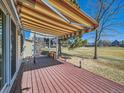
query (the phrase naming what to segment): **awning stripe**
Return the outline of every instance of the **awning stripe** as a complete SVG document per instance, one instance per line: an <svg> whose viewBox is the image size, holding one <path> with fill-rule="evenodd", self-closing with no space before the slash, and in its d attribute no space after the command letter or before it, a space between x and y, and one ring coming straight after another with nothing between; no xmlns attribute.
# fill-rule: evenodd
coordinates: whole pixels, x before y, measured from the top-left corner
<svg viewBox="0 0 124 93"><path fill-rule="evenodd" d="M45 28L40 26L29 24L25 22L22 22L23 25L29 25L36 28L37 27L43 29L47 29ZM66 32L61 32L54 30L48 29L46 30L50 30L48 31L55 33L53 32L57 33L56 32L64 34L70 34Z"/></svg>
<svg viewBox="0 0 124 93"><path fill-rule="evenodd" d="M57 26L57 27L53 25L49 24L46 23L36 19L31 18L27 17L29 18L22 16L21 20L24 20L32 23L33 21L34 24L38 24L44 26L48 28L51 28L56 29L62 31L72 32L76 30L69 30L62 28L61 28Z"/></svg>
<svg viewBox="0 0 124 93"><path fill-rule="evenodd" d="M46 22L51 23L51 24L60 26L64 27L68 29L72 29L77 30L75 29L80 29L81 27L68 24L69 23L59 20L58 20L52 17L52 15L50 13L46 15L38 12L36 11L35 13L35 10L32 10L29 8L22 6L21 11L22 15L23 13L29 15L27 16L31 15L30 16L38 19L44 22ZM32 14L33 14L33 15L32 16ZM41 15L42 15L42 16L41 17Z"/></svg>
<svg viewBox="0 0 124 93"><path fill-rule="evenodd" d="M46 26L47 27L40 25L36 24L32 22L26 21L22 19L21 21L23 26L23 24L26 24L39 27L50 30L51 31L55 32L56 31L57 32L69 34L69 32L67 32L63 31L50 28Z"/></svg>
<svg viewBox="0 0 124 93"><path fill-rule="evenodd" d="M88 26L96 25L97 23L97 22L89 17L78 9L70 4L67 0L49 0L49 1L51 4L52 5L62 13L68 17L74 20L76 21L74 22L78 22L84 24Z"/></svg>
<svg viewBox="0 0 124 93"><path fill-rule="evenodd" d="M25 28L32 29L33 31L40 32L47 34L51 34L57 36L61 36L65 34L58 32L53 32L47 29L45 29L38 27L34 26L27 24L29 25L25 24L22 26Z"/></svg>

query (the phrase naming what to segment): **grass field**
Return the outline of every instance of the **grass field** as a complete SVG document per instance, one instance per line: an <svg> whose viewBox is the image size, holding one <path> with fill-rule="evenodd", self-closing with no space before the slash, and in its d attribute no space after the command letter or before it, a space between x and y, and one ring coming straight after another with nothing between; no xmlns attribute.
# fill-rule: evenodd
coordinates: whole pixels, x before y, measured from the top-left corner
<svg viewBox="0 0 124 93"><path fill-rule="evenodd" d="M68 50L68 48L62 48L63 56L67 58L67 61L77 66L79 66L80 65L79 62L81 61L81 67L90 71L94 73L109 79L115 82L117 82L123 85L124 85L124 48L118 47L102 47L98 48L98 55L99 55L97 60L94 60L93 58L94 48L92 47L83 47L81 48L76 48L72 50Z"/></svg>

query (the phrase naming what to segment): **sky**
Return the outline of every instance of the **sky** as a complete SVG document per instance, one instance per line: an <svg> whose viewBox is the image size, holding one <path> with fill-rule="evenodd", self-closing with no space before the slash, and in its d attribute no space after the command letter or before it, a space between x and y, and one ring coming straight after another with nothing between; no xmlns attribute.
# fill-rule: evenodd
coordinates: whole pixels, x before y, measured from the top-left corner
<svg viewBox="0 0 124 93"><path fill-rule="evenodd" d="M117 30L115 31L106 31L104 35L104 36L101 37L102 40L111 40L109 41L120 40L118 41L124 40L124 25L123 27L121 26L122 27L118 27L114 28ZM92 1L90 0L77 0L77 2L79 5L81 10L82 10L87 14L89 14L87 15L94 17L90 14L93 12L90 12L95 10L92 8L92 6L95 2L96 4L96 0L91 0L94 2L90 3ZM90 42L94 42L95 32L96 31L92 31L92 32L84 34L83 36L82 34L82 39L87 39L89 43ZM119 15L118 16L118 21L120 21L124 22L124 9L122 10L121 10Z"/></svg>
<svg viewBox="0 0 124 93"><path fill-rule="evenodd" d="M25 30L24 33L25 39L28 39L30 36L31 32L27 30Z"/></svg>

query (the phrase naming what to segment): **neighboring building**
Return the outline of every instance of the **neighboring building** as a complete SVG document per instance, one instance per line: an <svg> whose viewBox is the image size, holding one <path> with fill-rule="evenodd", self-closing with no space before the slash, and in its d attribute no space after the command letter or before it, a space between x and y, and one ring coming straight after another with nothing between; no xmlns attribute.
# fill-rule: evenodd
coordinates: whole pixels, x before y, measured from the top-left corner
<svg viewBox="0 0 124 93"><path fill-rule="evenodd" d="M107 40L99 40L98 45L100 47L106 46L107 47L111 46L111 41Z"/></svg>
<svg viewBox="0 0 124 93"><path fill-rule="evenodd" d="M41 34L36 34L35 40L33 37L33 41L35 41L35 47L34 45L35 49L35 55L39 55L44 51L49 51L51 48L52 50L52 48L54 45L53 41L54 42L52 39L56 38L51 36L52 37L48 37L46 34L46 36ZM49 40L50 40L50 41L49 42ZM49 46L49 44L50 44L50 45Z"/></svg>
<svg viewBox="0 0 124 93"><path fill-rule="evenodd" d="M42 51L42 49L46 48L46 45L48 49L48 46L44 40L44 38L39 36L39 38L37 35L35 42L35 53L36 55L40 55Z"/></svg>
<svg viewBox="0 0 124 93"><path fill-rule="evenodd" d="M123 40L121 41L120 42L120 47L124 47L124 40Z"/></svg>
<svg viewBox="0 0 124 93"><path fill-rule="evenodd" d="M34 35L34 33L30 33L30 35L27 39L25 36L24 45L24 49L23 56L24 58L33 56L34 55L40 55L42 52L43 51L45 50L43 49L48 50L49 50L49 39L47 36L43 36L42 34L36 34L35 38ZM55 38L53 37L52 36L50 40L52 41L52 38ZM51 43L50 45L53 46ZM35 51L34 49L35 46Z"/></svg>
<svg viewBox="0 0 124 93"><path fill-rule="evenodd" d="M112 42L111 45L112 46L119 46L120 44L121 43L117 40L116 40Z"/></svg>

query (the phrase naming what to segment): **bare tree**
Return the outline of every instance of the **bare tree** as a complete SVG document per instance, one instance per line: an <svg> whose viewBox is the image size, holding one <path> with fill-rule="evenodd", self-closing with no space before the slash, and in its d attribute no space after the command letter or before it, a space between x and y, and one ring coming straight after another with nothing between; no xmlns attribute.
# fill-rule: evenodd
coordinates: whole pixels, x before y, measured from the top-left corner
<svg viewBox="0 0 124 93"><path fill-rule="evenodd" d="M124 8L124 0L97 0L97 2L95 3L97 7L97 9L95 17L96 21L99 23L99 27L96 29L95 36L95 40L94 55L94 59L97 59L97 45L99 40L100 40L102 32L103 34L104 32L105 31L116 31L116 28L114 27L119 26L123 26L124 24L124 22L120 22L116 19L118 19L118 16L117 16L120 12L121 9Z"/></svg>

